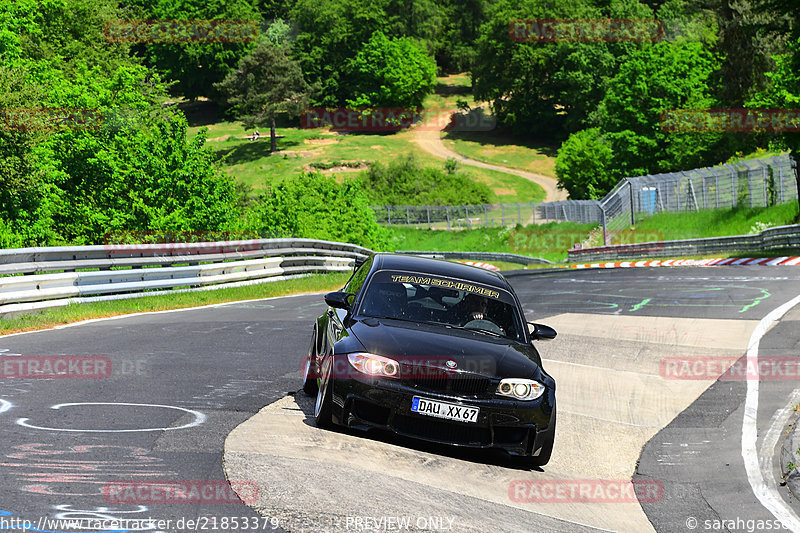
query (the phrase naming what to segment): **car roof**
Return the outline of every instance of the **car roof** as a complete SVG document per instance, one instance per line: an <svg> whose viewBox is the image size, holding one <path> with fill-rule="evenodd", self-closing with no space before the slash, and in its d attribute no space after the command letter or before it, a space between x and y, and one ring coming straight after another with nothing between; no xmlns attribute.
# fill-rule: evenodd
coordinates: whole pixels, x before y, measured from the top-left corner
<svg viewBox="0 0 800 533"><path fill-rule="evenodd" d="M393 269L462 279L510 290L510 286L502 275L481 268L450 261L417 256L386 253L376 253L372 270L385 269Z"/></svg>

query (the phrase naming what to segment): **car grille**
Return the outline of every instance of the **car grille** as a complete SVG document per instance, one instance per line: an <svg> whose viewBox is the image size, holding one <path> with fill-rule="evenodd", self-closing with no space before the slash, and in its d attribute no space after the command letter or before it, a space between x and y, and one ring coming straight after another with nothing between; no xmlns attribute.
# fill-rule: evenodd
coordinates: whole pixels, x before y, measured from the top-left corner
<svg viewBox="0 0 800 533"><path fill-rule="evenodd" d="M392 427L396 432L410 436L440 442L473 446L489 446L491 442L491 434L489 428L463 425L439 420L428 420L421 417L412 417L397 415L393 418Z"/></svg>
<svg viewBox="0 0 800 533"><path fill-rule="evenodd" d="M491 379L477 374L462 372L452 372L439 368L404 365L401 371L402 381L407 386L423 391L464 396L480 397L488 394L492 383Z"/></svg>

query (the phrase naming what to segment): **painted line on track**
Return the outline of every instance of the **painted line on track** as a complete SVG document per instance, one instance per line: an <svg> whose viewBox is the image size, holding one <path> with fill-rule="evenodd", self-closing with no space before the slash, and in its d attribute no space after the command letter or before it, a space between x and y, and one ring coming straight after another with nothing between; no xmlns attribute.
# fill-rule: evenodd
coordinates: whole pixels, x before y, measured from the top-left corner
<svg viewBox="0 0 800 533"><path fill-rule="evenodd" d="M767 479L772 479L771 466L771 459L774 448L766 450L770 455L770 459L760 458L757 449L758 428L757 423L760 381L756 379L747 380L747 389L742 429L741 452L750 485L754 493L763 506L786 527L796 532L800 532L800 519L780 496L774 484L767 484L765 480L764 465L768 473ZM758 368L759 346L761 338L765 335L768 329L791 309L800 303L800 294L791 300L772 311L761 320L753 332L747 350L747 365ZM780 421L780 415L773 422L773 426Z"/></svg>
<svg viewBox="0 0 800 533"><path fill-rule="evenodd" d="M633 262L629 261L619 262L606 262L590 263L571 265L570 268L578 269L595 268L615 268L648 267L687 266L695 267L728 266L756 265L765 266L791 266L800 265L800 257L777 257L773 258L718 258L695 260L697 259L644 260Z"/></svg>

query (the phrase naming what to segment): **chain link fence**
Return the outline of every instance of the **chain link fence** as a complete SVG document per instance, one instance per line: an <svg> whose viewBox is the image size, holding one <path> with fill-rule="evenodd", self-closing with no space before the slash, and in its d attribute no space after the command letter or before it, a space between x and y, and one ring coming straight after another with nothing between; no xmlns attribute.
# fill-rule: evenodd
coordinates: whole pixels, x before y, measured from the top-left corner
<svg viewBox="0 0 800 533"><path fill-rule="evenodd" d="M795 201L798 197L795 163L787 154L764 159L757 159L685 171L627 178L619 182L615 187L599 204L605 219L604 227L609 230L619 230L635 224L638 219L662 212L681 212L742 206L751 207L763 207Z"/></svg>
<svg viewBox="0 0 800 533"><path fill-rule="evenodd" d="M796 164L787 154L764 159L757 159L685 171L624 178L601 200L572 200L538 203L512 203L471 205L373 206L377 222L382 224L448 230L525 225L555 221L567 221L602 225L606 231L620 230L636 223L638 219L661 212L680 212L741 206L762 207L795 201L798 197Z"/></svg>

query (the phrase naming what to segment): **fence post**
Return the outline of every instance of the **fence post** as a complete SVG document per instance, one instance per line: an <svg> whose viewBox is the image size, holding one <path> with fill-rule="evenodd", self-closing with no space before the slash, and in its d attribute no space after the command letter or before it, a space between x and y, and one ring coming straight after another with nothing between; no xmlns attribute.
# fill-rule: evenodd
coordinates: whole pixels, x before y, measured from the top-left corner
<svg viewBox="0 0 800 533"><path fill-rule="evenodd" d="M501 208L502 226L505 227L505 213L504 204L500 203Z"/></svg>
<svg viewBox="0 0 800 533"><path fill-rule="evenodd" d="M426 205L426 209L427 217L428 228L431 229L430 212L430 206L428 205Z"/></svg>
<svg viewBox="0 0 800 533"><path fill-rule="evenodd" d="M487 206L486 204L482 204L484 212L485 227L487 228L489 227L488 216L488 211Z"/></svg>
<svg viewBox="0 0 800 533"><path fill-rule="evenodd" d="M387 205L387 209L388 221L390 228L392 224L391 219L391 206L389 205Z"/></svg>
<svg viewBox="0 0 800 533"><path fill-rule="evenodd" d="M790 164L795 177L796 186L797 186L798 203L800 204L800 173L797 172L797 164L793 157L789 155ZM800 223L800 211L798 211L798 215L795 221L796 223Z"/></svg>
<svg viewBox="0 0 800 533"><path fill-rule="evenodd" d="M465 214L468 228L471 229L471 222L469 216L468 205L465 205Z"/></svg>
<svg viewBox="0 0 800 533"><path fill-rule="evenodd" d="M702 194L704 210L707 209L706 192L706 176L702 176Z"/></svg>
<svg viewBox="0 0 800 533"><path fill-rule="evenodd" d="M607 235L606 216L605 211L601 203L599 206L601 213L601 219L603 234L603 245L606 246L607 244Z"/></svg>
<svg viewBox="0 0 800 533"><path fill-rule="evenodd" d="M691 179L688 180L689 188L689 192L693 201L696 213L699 209L695 193Z"/></svg>
<svg viewBox="0 0 800 533"><path fill-rule="evenodd" d="M445 206L446 211L447 229L449 232L451 229L450 217L449 212L449 206Z"/></svg>
<svg viewBox="0 0 800 533"><path fill-rule="evenodd" d="M411 225L410 224L410 220L409 207L410 206L406 205L406 209L407 219L406 217L407 222L407 226Z"/></svg>
<svg viewBox="0 0 800 533"><path fill-rule="evenodd" d="M629 188L630 203L631 215L631 226L635 225L635 210L633 190L632 181L628 178L626 178Z"/></svg>
<svg viewBox="0 0 800 533"><path fill-rule="evenodd" d="M719 176L715 174L715 197L716 197L715 202L715 206L718 210L719 206Z"/></svg>
<svg viewBox="0 0 800 533"><path fill-rule="evenodd" d="M518 224L521 224L522 220L521 219L521 208L518 202L514 204L517 206L518 216Z"/></svg>
<svg viewBox="0 0 800 533"><path fill-rule="evenodd" d="M532 218L533 224L536 224L536 207L534 203L532 202L530 203L532 212Z"/></svg>

